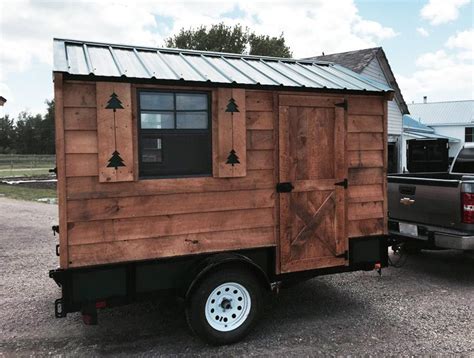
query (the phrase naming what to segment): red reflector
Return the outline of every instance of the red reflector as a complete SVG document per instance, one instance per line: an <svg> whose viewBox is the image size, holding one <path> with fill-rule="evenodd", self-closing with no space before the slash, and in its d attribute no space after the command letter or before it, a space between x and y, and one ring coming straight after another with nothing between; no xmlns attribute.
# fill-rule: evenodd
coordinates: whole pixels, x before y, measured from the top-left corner
<svg viewBox="0 0 474 358"><path fill-rule="evenodd" d="M95 305L96 308L98 309L105 308L106 306L106 301L97 301Z"/></svg>
<svg viewBox="0 0 474 358"><path fill-rule="evenodd" d="M465 223L474 223L474 193L462 193L462 222Z"/></svg>

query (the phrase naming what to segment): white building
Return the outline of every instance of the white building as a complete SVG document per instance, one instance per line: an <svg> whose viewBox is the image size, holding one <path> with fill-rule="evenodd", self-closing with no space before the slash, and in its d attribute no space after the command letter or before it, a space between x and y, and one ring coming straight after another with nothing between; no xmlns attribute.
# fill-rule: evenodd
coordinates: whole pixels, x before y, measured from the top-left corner
<svg viewBox="0 0 474 358"><path fill-rule="evenodd" d="M395 91L394 100L390 101L388 105L388 172L400 172L402 169L402 151L403 115L409 113L407 107L383 49L380 47L372 48L354 51L318 56L311 59L333 62L348 68L369 78L380 83L390 86Z"/></svg>
<svg viewBox="0 0 474 358"><path fill-rule="evenodd" d="M474 100L464 100L462 101L430 102L408 104L411 117L434 129L435 133L443 136L457 138L460 142L450 143L449 155L452 159L465 142L474 142Z"/></svg>

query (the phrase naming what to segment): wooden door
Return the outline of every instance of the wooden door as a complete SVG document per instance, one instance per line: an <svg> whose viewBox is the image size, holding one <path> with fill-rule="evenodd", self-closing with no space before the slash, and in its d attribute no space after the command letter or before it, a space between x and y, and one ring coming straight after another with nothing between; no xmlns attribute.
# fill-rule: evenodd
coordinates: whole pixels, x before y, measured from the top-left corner
<svg viewBox="0 0 474 358"><path fill-rule="evenodd" d="M280 272L290 272L342 265L346 263L345 254L348 244L346 232L346 212L345 187L347 175L345 160L345 135L346 131L344 99L338 98L324 98L309 96L280 96L279 113L279 157L280 243ZM290 192L284 191L292 188Z"/></svg>

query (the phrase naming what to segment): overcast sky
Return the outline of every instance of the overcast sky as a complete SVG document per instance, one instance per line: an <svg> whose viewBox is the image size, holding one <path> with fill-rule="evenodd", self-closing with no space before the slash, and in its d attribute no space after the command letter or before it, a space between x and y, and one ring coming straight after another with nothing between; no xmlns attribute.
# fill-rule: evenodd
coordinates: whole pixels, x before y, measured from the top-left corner
<svg viewBox="0 0 474 358"><path fill-rule="evenodd" d="M240 23L259 33L277 36L283 32L295 58L353 50L378 46L383 46L406 101L420 102L425 94L432 101L472 99L474 94L474 59L473 2L468 0L375 1L341 0L292 1L224 1L204 2L104 0L98 1L0 1L0 92L8 101L0 113L16 116L20 111L45 112L44 100L52 98L52 37L151 46L163 46L165 39L183 27L215 24L222 21L229 25Z"/></svg>

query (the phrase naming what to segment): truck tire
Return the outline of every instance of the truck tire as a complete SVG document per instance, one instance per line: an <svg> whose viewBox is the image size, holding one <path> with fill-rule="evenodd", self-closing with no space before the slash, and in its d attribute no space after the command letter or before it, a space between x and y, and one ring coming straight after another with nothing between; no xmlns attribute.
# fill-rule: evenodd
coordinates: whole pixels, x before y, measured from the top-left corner
<svg viewBox="0 0 474 358"><path fill-rule="evenodd" d="M240 268L227 268L212 272L200 281L190 294L186 303L186 316L188 324L193 332L203 340L213 345L222 345L234 343L246 336L253 327L259 315L262 302L261 285L253 273L248 270Z"/></svg>

